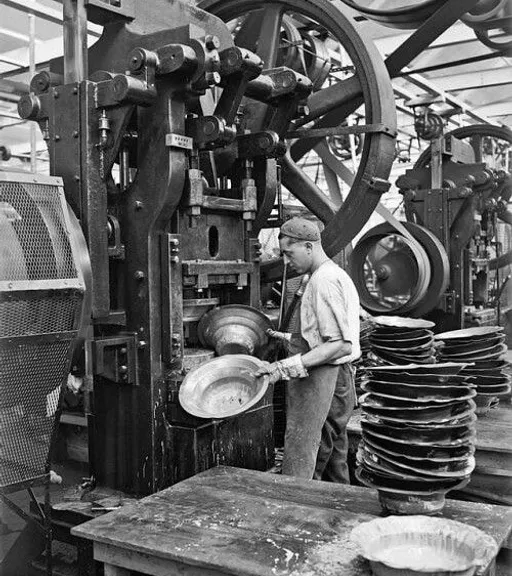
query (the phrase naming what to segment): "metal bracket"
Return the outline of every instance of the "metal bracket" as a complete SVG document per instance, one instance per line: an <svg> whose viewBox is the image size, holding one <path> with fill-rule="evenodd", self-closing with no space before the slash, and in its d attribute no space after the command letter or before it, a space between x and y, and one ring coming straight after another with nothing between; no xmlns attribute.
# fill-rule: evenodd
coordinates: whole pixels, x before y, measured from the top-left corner
<svg viewBox="0 0 512 576"><path fill-rule="evenodd" d="M98 375L117 383L126 384L138 385L137 362L137 340L135 334L127 334L122 336L95 340L93 344L93 364L94 374Z"/></svg>

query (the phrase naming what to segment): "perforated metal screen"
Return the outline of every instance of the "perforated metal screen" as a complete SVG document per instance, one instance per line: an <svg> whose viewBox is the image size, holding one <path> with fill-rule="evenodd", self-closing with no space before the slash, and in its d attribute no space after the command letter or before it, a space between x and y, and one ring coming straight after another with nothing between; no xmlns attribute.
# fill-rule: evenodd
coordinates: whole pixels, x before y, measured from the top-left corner
<svg viewBox="0 0 512 576"><path fill-rule="evenodd" d="M28 177L24 175L0 175L0 487L16 484L44 474L53 431L56 423L55 416L61 387L67 379L74 341L78 332L84 294L83 282L77 270L77 260L72 248L65 212L67 208L62 189L57 179Z"/></svg>

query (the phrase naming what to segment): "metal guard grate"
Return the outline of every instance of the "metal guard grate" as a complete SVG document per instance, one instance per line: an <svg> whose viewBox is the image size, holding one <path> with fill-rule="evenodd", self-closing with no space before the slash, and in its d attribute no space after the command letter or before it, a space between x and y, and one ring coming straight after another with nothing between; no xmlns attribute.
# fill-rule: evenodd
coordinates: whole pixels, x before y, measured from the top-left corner
<svg viewBox="0 0 512 576"><path fill-rule="evenodd" d="M57 341L9 346L1 346L0 353L0 487L15 484L41 475L44 471L50 447L50 442L55 424L55 412L57 408L60 388L67 376L69 360L70 340Z"/></svg>
<svg viewBox="0 0 512 576"><path fill-rule="evenodd" d="M77 274L66 228L61 200L55 185L0 181L0 223L2 239L0 250L0 280L34 280L76 278Z"/></svg>

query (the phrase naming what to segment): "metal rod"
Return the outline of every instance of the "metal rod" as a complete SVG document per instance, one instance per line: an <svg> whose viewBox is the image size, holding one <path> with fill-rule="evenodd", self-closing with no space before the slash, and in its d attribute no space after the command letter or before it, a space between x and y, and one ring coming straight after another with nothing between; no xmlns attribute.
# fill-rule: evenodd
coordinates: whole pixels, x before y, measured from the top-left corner
<svg viewBox="0 0 512 576"><path fill-rule="evenodd" d="M88 74L87 51L87 15L84 3L84 0L63 0L63 28L64 50L64 81L66 84L76 82L80 82L86 78Z"/></svg>
<svg viewBox="0 0 512 576"><path fill-rule="evenodd" d="M485 54L453 61L448 61L443 63L410 70L404 71L395 75L395 77L406 77L411 74L421 73L434 71L467 64L478 62L501 57L506 57L506 53L503 51L496 51Z"/></svg>
<svg viewBox="0 0 512 576"><path fill-rule="evenodd" d="M32 12L28 14L29 26L29 71L31 79L35 74L35 16ZM30 122L30 165L32 174L37 172L37 124L34 122Z"/></svg>

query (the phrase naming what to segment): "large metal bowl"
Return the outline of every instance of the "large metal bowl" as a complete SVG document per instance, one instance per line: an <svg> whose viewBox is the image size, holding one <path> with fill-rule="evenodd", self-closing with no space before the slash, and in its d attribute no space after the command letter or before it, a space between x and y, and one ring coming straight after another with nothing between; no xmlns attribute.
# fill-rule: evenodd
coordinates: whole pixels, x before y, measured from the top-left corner
<svg viewBox="0 0 512 576"><path fill-rule="evenodd" d="M179 400L183 408L191 414L198 417L215 419L231 417L243 413L256 404L264 395L268 387L269 381L268 376L255 378L254 374L262 365L261 361L251 356L239 354L234 354L216 358L205 363L188 373L181 385L179 392Z"/></svg>
<svg viewBox="0 0 512 576"><path fill-rule="evenodd" d="M270 319L264 314L251 306L234 304L218 307L205 314L201 319L198 325L198 335L203 346L215 349L218 356L229 354L257 354L267 340L266 330L273 327Z"/></svg>

